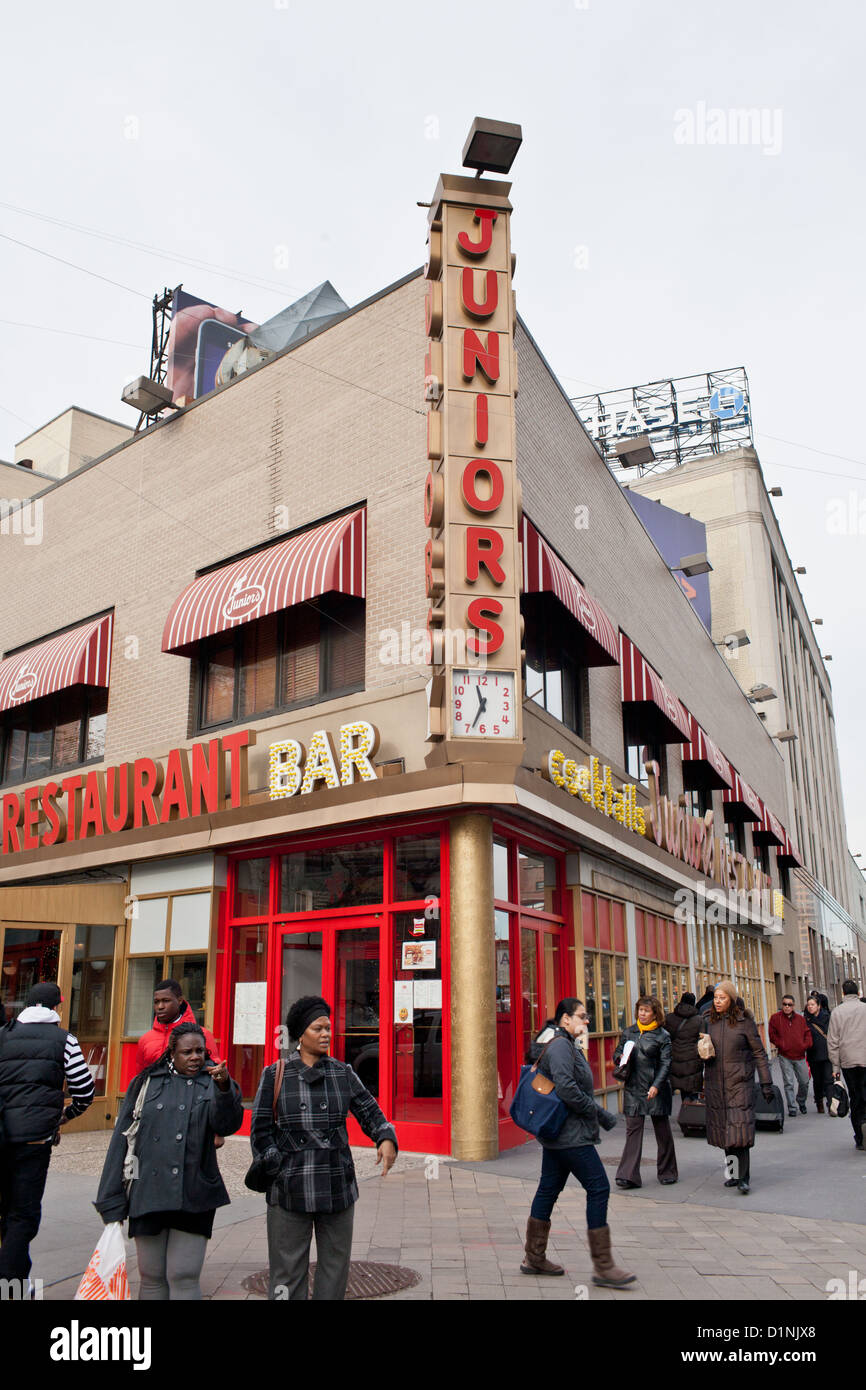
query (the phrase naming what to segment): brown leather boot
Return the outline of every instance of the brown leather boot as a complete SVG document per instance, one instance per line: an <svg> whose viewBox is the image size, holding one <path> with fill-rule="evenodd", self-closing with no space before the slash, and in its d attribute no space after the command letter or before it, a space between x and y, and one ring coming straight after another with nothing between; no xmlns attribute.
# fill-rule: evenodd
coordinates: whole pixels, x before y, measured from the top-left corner
<svg viewBox="0 0 866 1390"><path fill-rule="evenodd" d="M821 1114L825 1114L824 1102L823 1098L819 1098L816 1103L817 1107L817 1113Z"/></svg>
<svg viewBox="0 0 866 1390"><path fill-rule="evenodd" d="M551 1262L546 1259L546 1251L550 1229L550 1222L536 1219L530 1217L527 1222L525 1249L525 1262L520 1266L522 1273L534 1275L551 1275L556 1276L564 1274L564 1268Z"/></svg>
<svg viewBox="0 0 866 1390"><path fill-rule="evenodd" d="M635 1281L636 1276L616 1266L613 1259L611 1248L611 1235L609 1226L588 1230L588 1240L594 1270L593 1283L600 1286L621 1287Z"/></svg>

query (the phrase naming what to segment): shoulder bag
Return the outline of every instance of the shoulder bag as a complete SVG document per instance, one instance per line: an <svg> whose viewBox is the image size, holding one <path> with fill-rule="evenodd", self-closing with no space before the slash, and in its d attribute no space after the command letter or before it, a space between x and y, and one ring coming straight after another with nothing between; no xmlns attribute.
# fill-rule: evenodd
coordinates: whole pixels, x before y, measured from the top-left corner
<svg viewBox="0 0 866 1390"><path fill-rule="evenodd" d="M509 1110L510 1117L519 1127L532 1134L543 1143L555 1139L564 1125L569 1109L555 1093L554 1082L538 1072L538 1067L550 1044L548 1042L535 1064L522 1066L516 1091Z"/></svg>
<svg viewBox="0 0 866 1390"><path fill-rule="evenodd" d="M266 1166L261 1158L255 1158L251 1164L244 1178L245 1186L253 1192L266 1193L273 1182L275 1175L267 1171ZM285 1061L281 1057L276 1064L272 1105L273 1122L276 1128L278 1102L285 1071Z"/></svg>
<svg viewBox="0 0 866 1390"><path fill-rule="evenodd" d="M133 1181L139 1177L139 1165L136 1150L137 1135L140 1125L140 1118L149 1084L150 1076L144 1082L139 1091L135 1101L131 1123L127 1130L123 1132L127 1140L127 1149L123 1167L123 1184L128 1197Z"/></svg>

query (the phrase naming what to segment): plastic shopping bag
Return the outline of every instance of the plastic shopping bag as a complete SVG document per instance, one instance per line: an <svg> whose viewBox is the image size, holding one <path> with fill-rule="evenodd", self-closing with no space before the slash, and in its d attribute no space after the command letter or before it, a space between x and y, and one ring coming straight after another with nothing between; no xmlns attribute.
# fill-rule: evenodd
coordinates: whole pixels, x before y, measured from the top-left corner
<svg viewBox="0 0 866 1390"><path fill-rule="evenodd" d="M129 1300L131 1296L127 1276L125 1243L120 1221L107 1224L95 1249L75 1295L75 1301L110 1300Z"/></svg>

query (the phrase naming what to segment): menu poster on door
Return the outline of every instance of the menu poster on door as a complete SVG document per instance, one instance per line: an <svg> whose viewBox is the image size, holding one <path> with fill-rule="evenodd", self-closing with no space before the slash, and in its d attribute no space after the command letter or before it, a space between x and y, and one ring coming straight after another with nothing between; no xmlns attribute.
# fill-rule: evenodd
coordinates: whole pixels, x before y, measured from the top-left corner
<svg viewBox="0 0 866 1390"><path fill-rule="evenodd" d="M402 950L401 967L403 970L436 969L436 941L431 941L402 942Z"/></svg>
<svg viewBox="0 0 866 1390"><path fill-rule="evenodd" d="M424 1010L442 1010L442 982L438 979L415 979L414 984L414 1008L419 1011Z"/></svg>
<svg viewBox="0 0 866 1390"><path fill-rule="evenodd" d="M235 987L235 997L233 1031L233 1044L238 1045L264 1046L266 1040L266 1018L267 982L238 982Z"/></svg>
<svg viewBox="0 0 866 1390"><path fill-rule="evenodd" d="M394 1022L399 1025L412 1024L414 1020L413 1001L413 981L394 981Z"/></svg>

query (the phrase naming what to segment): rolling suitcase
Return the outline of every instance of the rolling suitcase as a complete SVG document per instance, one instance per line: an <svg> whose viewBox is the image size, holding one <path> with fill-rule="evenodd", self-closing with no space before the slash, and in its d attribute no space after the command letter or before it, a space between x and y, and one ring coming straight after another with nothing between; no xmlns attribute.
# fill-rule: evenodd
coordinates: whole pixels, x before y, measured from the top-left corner
<svg viewBox="0 0 866 1390"><path fill-rule="evenodd" d="M781 1133L784 1127L785 1113L785 1102L780 1088L774 1085L772 1101L765 1100L761 1087L756 1082L755 1091L755 1111L756 1127L763 1129L771 1129Z"/></svg>
<svg viewBox="0 0 866 1390"><path fill-rule="evenodd" d="M706 1131L706 1109L703 1092L694 1100L683 1098L678 1116L678 1122L683 1136L703 1136Z"/></svg>

